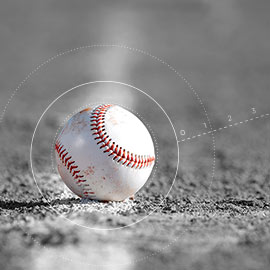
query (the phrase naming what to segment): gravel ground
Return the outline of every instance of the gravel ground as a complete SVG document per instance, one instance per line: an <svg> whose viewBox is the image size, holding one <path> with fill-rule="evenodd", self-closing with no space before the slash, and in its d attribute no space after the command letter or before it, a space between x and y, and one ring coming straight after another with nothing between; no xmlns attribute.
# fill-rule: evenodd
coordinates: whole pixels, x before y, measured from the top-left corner
<svg viewBox="0 0 270 270"><path fill-rule="evenodd" d="M183 269L267 269L270 262L270 231L269 227L270 215L269 186L269 172L265 175L260 175L255 164L248 175L239 168L233 167L234 179L226 177L224 172L222 181L213 185L210 192L203 184L185 180L178 176L174 187L167 199L158 193L143 190L134 199L118 203L104 203L81 200L67 190L61 182L57 174L43 173L38 174L39 183L45 197L39 193L32 178L27 169L15 172L6 171L2 178L0 207L1 211L1 269L71 269L75 267L82 269L150 269L154 268ZM162 176L155 179L159 189ZM144 219L135 225L129 226L140 219Z"/></svg>

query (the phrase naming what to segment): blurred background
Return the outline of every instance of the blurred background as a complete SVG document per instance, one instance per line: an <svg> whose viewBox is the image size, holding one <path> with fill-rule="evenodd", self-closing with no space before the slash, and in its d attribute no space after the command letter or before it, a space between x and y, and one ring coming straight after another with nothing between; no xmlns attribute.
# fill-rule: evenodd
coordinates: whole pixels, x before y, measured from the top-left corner
<svg viewBox="0 0 270 270"><path fill-rule="evenodd" d="M128 107L139 113L152 128L159 144L160 164L155 180L142 194L166 193L172 182L177 165L177 141L210 130L204 107L214 129L255 117L252 108L256 108L256 117L270 112L270 81L269 77L270 67L269 55L270 43L269 27L270 23L270 2L266 0L118 0L114 1L30 0L1 1L0 22L1 49L0 54L0 106L3 119L0 128L1 155L0 160L1 174L24 175L30 174L29 149L35 125L44 111L57 97L75 86L92 81L117 81L132 85L144 91L146 95L129 87L102 83L84 86L63 96L47 111L39 125L33 147L35 169L37 173L51 170L51 143L66 117L83 106L101 101L118 103ZM269 121L267 117L215 133L215 140L209 135L180 143L180 162L179 170L171 196L186 196L185 194L199 194L211 191L214 198L238 196L247 199L255 197L269 199ZM172 121L176 134L162 110L147 95L153 97L167 113ZM94 44L116 44L125 46L102 46L86 47L72 51L68 50ZM4 195L3 199L22 200L16 193ZM121 259L113 257L109 246L105 252L114 263ZM49 254L45 254L43 259L39 257L36 267L42 265ZM63 52L69 52L57 57L39 68L42 63ZM10 97L19 84L19 89L9 103ZM33 70L37 71L25 81L26 76ZM46 191L46 182L43 178L42 187ZM163 63L150 55L156 56L167 63ZM185 130L185 136L180 135L180 130ZM2 190L6 183L2 177ZM182 78L175 71L184 76L187 81ZM227 121L230 114L232 121ZM119 253L124 251L119 246ZM130 255L125 255L127 262ZM206 269L212 269L206 264ZM139 256L144 252L138 251Z"/></svg>

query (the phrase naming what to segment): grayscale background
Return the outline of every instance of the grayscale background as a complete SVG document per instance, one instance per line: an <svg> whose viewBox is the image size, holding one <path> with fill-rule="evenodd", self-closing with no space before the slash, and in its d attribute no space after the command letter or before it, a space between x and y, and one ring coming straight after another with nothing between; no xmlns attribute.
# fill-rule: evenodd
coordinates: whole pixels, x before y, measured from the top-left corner
<svg viewBox="0 0 270 270"><path fill-rule="evenodd" d="M269 158L270 69L269 48L270 2L266 0L172 0L100 1L0 0L0 107L1 111L0 136L0 269L129 269L225 269L268 269L270 265L270 217L269 208L270 181ZM65 118L83 106L104 100L124 105L138 112L153 129L158 142L160 158L156 173L134 199L119 203L83 202L67 189L52 166L53 162L51 149L54 137ZM37 122L47 106L66 90L89 81L118 81L138 87L157 100L169 115L176 132L179 148L179 169L174 182L178 152L174 133L167 119L158 107L141 93L113 83L98 83L69 93L54 104L42 119L33 142L33 169L41 195L33 178L29 156L32 135ZM176 71L183 75L193 88L177 75ZM100 46L69 50L93 44ZM159 57L165 64L150 55ZM204 109L212 125L208 123ZM196 136L210 131L208 135Z"/></svg>

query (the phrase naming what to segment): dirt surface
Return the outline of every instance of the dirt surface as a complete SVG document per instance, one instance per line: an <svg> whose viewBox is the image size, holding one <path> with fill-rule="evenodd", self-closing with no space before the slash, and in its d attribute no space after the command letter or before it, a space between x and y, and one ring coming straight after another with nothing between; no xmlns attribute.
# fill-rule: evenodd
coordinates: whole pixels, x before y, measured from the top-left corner
<svg viewBox="0 0 270 270"><path fill-rule="evenodd" d="M180 155L179 169L171 190L166 196L173 181L177 160L177 148L171 131L166 119L147 103L142 102L127 91L119 93L113 97L137 111L148 121L156 135L160 152L159 166L151 181L130 201L105 203L82 200L69 191L51 165L51 146L59 126L70 113L92 100L79 91L69 95L63 103L56 103L40 123L33 146L33 164L36 181L33 177L29 158L32 135L39 117L49 104L65 90L87 81L100 79L124 81L150 91L164 107L174 123L179 141L205 132L203 123L208 121L195 95L184 91L187 86L161 65L153 65L128 50L124 53L116 48L103 48L71 55L45 66L42 70L25 82L10 103L0 124L0 182L0 270L25 269L36 270L43 269L185 269L212 270L270 269L270 219L269 116L269 47L269 1L194 0L168 1L118 1L114 4L95 1L56 1L7 1L0 10L0 32L3 37L0 54L1 62L0 99L1 111L4 110L12 91L35 67L59 52L93 42L128 44L132 47L147 48L154 54L158 54L176 68L185 72L202 99L214 129L223 128L215 133L214 141L210 135L197 136L179 143ZM97 96L102 96L102 86L94 89ZM118 86L110 85L109 93L117 90ZM178 135L183 128L186 132L185 136ZM233 117L228 123L228 115ZM255 115L251 108L256 108Z"/></svg>
<svg viewBox="0 0 270 270"><path fill-rule="evenodd" d="M59 180L57 175L41 175L47 192L53 193L54 200L45 200L36 190L31 176L26 173L16 174L7 173L3 180L6 184L1 186L1 269L8 269L70 269L74 268L87 269L130 269L137 268L144 269L161 268L175 269L179 266L183 269L268 269L270 247L269 242L270 234L269 223L270 219L269 210L269 200L265 195L265 189L269 187L269 182L255 182L250 174L250 182L247 186L239 187L239 195L230 194L227 190L231 185L218 189L219 196L209 193L197 196L188 191L192 183L179 185L165 201L163 197L157 194L141 193L134 200L118 203L106 203L83 201L60 189L55 189ZM119 228L129 225L151 213L150 216L133 226L115 230L101 230ZM249 193L245 190L251 185L257 190L255 194ZM269 179L269 175L265 175L265 179ZM100 229L94 230L86 227Z"/></svg>

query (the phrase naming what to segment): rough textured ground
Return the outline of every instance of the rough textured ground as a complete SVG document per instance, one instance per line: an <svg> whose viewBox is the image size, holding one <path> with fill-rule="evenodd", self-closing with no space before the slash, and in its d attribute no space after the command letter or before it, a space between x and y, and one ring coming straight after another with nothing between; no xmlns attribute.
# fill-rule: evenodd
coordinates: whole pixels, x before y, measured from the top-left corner
<svg viewBox="0 0 270 270"><path fill-rule="evenodd" d="M128 269L139 268L144 269L161 268L175 269L179 266L183 269L266 269L269 264L270 241L270 234L269 223L270 219L269 206L269 199L265 197L265 189L269 187L269 175L264 176L268 181L267 185L264 181L254 183L251 174L247 180L251 182L245 187L239 187L239 195L230 195L228 191L223 196L211 194L199 197L195 196L188 191L192 183L178 187L174 195L170 196L161 204L162 196L143 193L137 196L135 200L118 203L112 203L84 202L60 190L55 190L57 176L45 175L41 176L46 184L48 192L54 192L54 201L45 201L35 189L31 177L24 173L15 176L9 173L2 179L6 184L1 186L1 269L52 269L56 267L62 269L80 268L85 269ZM71 223L74 222L82 226L113 229L128 225L152 211L156 209L147 219L131 227L113 231L90 230ZM256 191L255 195L244 190L251 184ZM96 267L95 264L109 265ZM52 205L53 209L49 206L48 202ZM11 200L16 193L16 198ZM222 193L221 189L217 190Z"/></svg>
<svg viewBox="0 0 270 270"><path fill-rule="evenodd" d="M50 167L50 154L52 139L64 117L73 110L71 105L76 101L69 99L45 118L34 148L35 171L43 197L38 190L31 173L29 159L29 147L36 122L49 103L64 90L84 82L97 79L113 79L128 82L144 89L150 89L169 112L178 132L182 129L187 130L187 136L195 135L204 131L202 123L206 121L194 96L184 93L182 84L160 66L153 66L138 56L134 57L116 50L94 51L88 55L77 55L50 65L24 85L11 103L0 126L0 225L0 269L60 269L199 269L212 270L270 269L270 160L269 118L258 119L215 134L215 176L212 180L212 138L207 136L180 143L180 168L170 194L165 198L174 173L176 156L175 146L162 122L147 105L141 114L147 117L157 134L161 156L160 167L152 181L131 200L119 203L104 203L83 201L70 193ZM258 115L270 113L269 70L269 1L238 0L124 1L119 0L115 3L92 1L28 1L3 2L0 9L1 57L0 104L3 110L11 92L26 75L43 61L63 50L91 43L120 43L149 50L159 55L185 74L200 93L215 129L228 124L227 115L231 115L234 123L253 117L251 108L255 107ZM130 96L116 96L124 103L130 104ZM95 58L104 60L105 65L90 62ZM83 101L86 97L78 94L76 102ZM138 224L127 226L142 219ZM140 104L133 104L137 110Z"/></svg>

